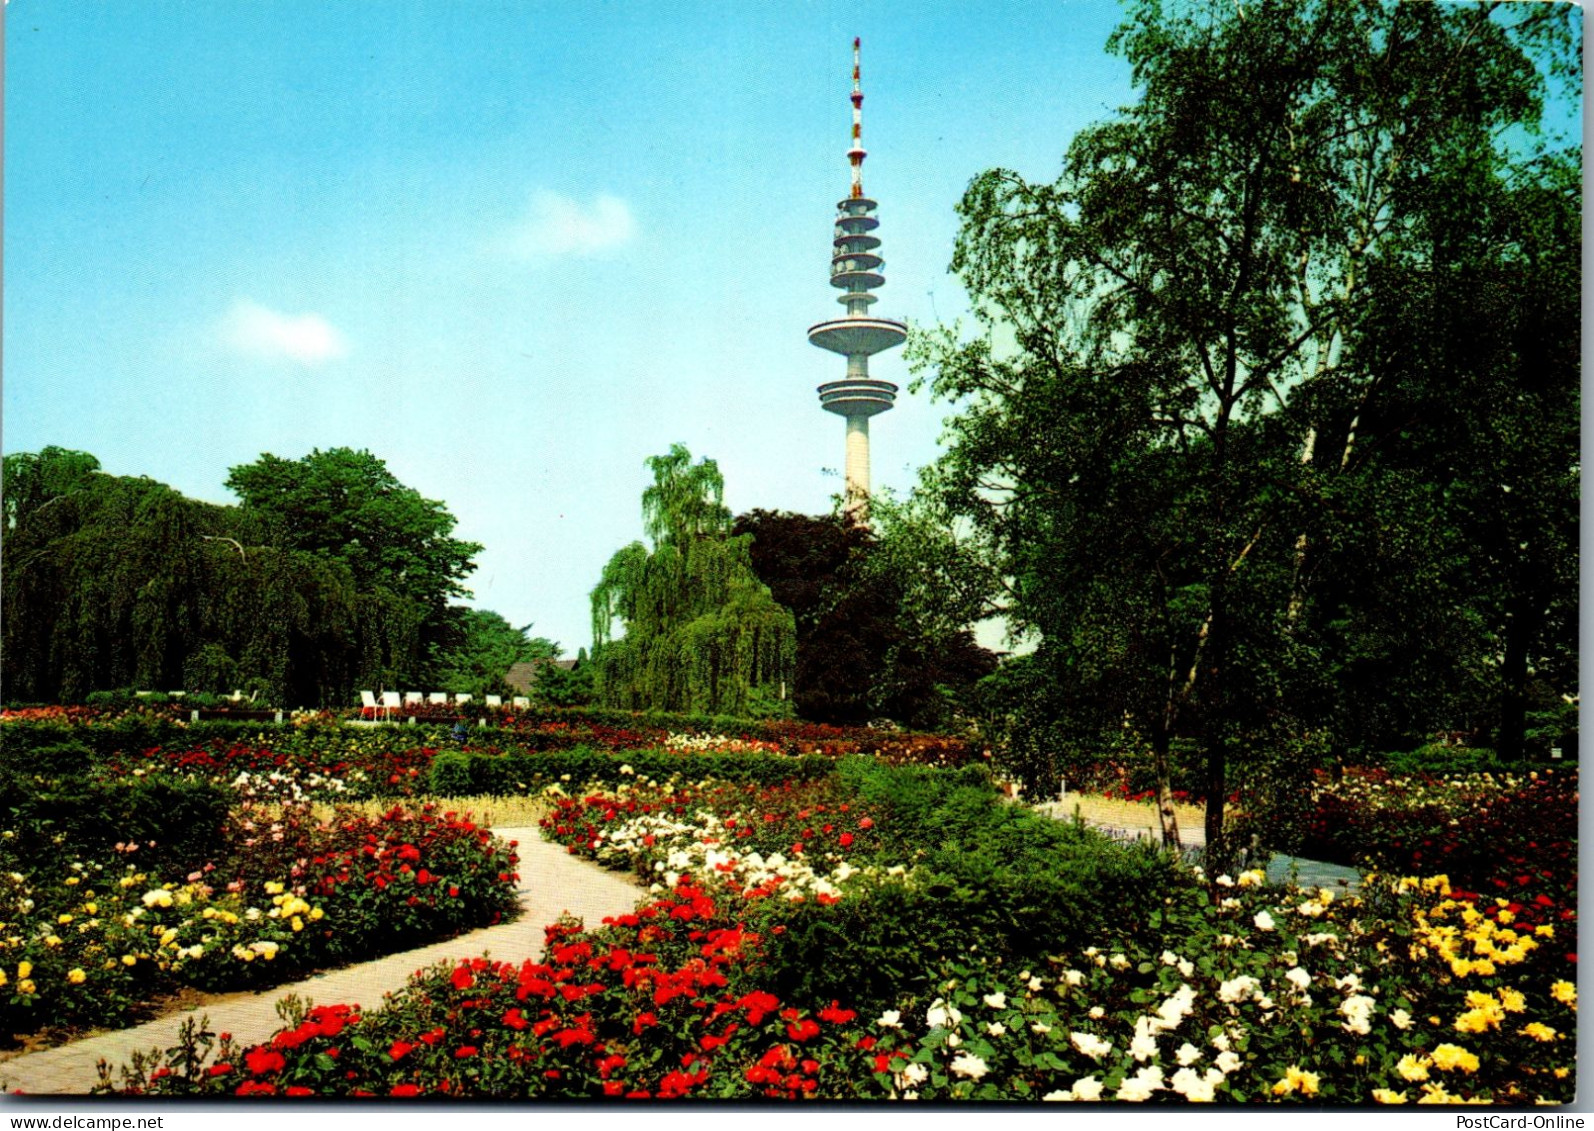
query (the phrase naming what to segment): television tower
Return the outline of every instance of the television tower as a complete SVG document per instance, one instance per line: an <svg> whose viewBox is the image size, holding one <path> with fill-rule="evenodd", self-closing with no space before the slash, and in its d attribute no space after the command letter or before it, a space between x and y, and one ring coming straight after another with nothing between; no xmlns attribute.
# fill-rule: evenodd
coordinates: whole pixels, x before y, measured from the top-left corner
<svg viewBox="0 0 1594 1131"><path fill-rule="evenodd" d="M861 144L861 89L860 40L855 38L852 94L851 187L849 196L838 203L830 283L844 292L836 300L846 307L846 316L818 323L807 330L810 343L847 357L846 377L818 386L821 408L846 418L846 445L844 513L855 522L866 522L870 481L869 458L869 418L892 408L898 386L868 376L869 356L903 344L907 331L904 323L869 315L869 307L878 300L870 291L883 285L880 239L869 233L879 225L873 214L878 203L863 194L862 166L866 153Z"/></svg>

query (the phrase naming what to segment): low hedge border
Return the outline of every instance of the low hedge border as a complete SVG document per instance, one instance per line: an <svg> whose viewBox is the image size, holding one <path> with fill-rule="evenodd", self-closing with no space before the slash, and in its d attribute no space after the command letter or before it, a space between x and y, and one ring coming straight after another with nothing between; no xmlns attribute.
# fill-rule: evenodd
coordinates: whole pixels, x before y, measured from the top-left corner
<svg viewBox="0 0 1594 1131"><path fill-rule="evenodd" d="M441 796L512 796L533 793L551 784L599 782L612 786L640 779L666 779L674 775L744 783L775 784L788 781L813 781L834 771L835 760L821 756L792 757L759 753L725 753L683 754L661 749L609 752L583 746L567 750L513 752L498 754L476 751L442 751L432 761L428 784L431 793Z"/></svg>

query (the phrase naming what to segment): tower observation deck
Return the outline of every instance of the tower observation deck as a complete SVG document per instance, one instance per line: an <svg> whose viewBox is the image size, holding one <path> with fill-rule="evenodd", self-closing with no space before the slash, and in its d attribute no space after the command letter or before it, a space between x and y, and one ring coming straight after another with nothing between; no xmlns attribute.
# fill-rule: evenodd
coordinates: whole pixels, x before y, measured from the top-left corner
<svg viewBox="0 0 1594 1131"><path fill-rule="evenodd" d="M904 323L870 315L869 308L878 300L871 291L884 284L879 238L871 233L879 226L874 214L878 203L863 194L862 166L866 153L861 144L861 87L860 40L854 40L852 145L848 152L852 175L850 195L838 203L831 266L831 285L844 292L836 300L846 307L846 315L810 326L807 337L812 345L847 356L845 378L818 386L821 408L846 418L845 513L857 522L866 521L870 485L869 452L869 418L893 407L897 385L869 377L868 357L903 344L907 331Z"/></svg>

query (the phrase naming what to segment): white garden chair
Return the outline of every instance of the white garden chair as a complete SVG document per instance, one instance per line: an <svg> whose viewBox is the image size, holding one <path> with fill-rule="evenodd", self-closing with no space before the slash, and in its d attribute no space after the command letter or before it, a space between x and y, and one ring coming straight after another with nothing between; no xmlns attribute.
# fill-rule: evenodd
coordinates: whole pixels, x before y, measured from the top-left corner
<svg viewBox="0 0 1594 1131"><path fill-rule="evenodd" d="M398 691L384 691L381 698L382 710L389 718L401 708L401 697Z"/></svg>
<svg viewBox="0 0 1594 1131"><path fill-rule="evenodd" d="M361 698L361 718L375 718L379 707L378 703L373 692L368 690L362 690L360 694Z"/></svg>
<svg viewBox="0 0 1594 1131"><path fill-rule="evenodd" d="M422 692L416 691L410 691L405 693L404 698L404 702L406 706L418 704L422 704L424 696Z"/></svg>
<svg viewBox="0 0 1594 1131"><path fill-rule="evenodd" d="M455 697L455 706L462 706L472 701L473 697L471 693L458 693Z"/></svg>
<svg viewBox="0 0 1594 1131"><path fill-rule="evenodd" d="M433 692L429 694L428 703L431 705L446 705L448 701L448 696L446 692Z"/></svg>
<svg viewBox="0 0 1594 1131"><path fill-rule="evenodd" d="M501 696L489 694L485 696L485 707L491 710L501 709L503 704Z"/></svg>
<svg viewBox="0 0 1594 1131"><path fill-rule="evenodd" d="M512 699L512 706L516 709L528 709L530 705L529 697L521 696L514 696Z"/></svg>

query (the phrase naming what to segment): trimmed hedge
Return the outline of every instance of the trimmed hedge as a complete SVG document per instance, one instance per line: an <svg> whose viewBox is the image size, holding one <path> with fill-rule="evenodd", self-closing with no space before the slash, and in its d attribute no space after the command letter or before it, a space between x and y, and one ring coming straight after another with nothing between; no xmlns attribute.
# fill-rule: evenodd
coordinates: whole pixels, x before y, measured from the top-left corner
<svg viewBox="0 0 1594 1131"><path fill-rule="evenodd" d="M980 766L951 771L887 765L864 758L847 758L836 767L842 781L917 864L912 880L884 877L855 879L846 898L832 905L777 903L766 910L784 930L765 930L765 950L774 972L770 991L790 1000L850 1000L861 1010L892 1008L905 993L930 994L938 963L966 956L970 939L978 939L982 953L1002 961L1043 970L1047 956L1066 949L1159 936L1164 901L1183 882L1171 856L1147 844L1122 845L1080 825L1061 822L1003 801Z"/></svg>
<svg viewBox="0 0 1594 1131"><path fill-rule="evenodd" d="M675 774L743 783L773 784L785 781L809 781L825 776L835 768L834 760L819 756L790 757L758 753L683 754L659 749L610 752L583 746L569 750L513 752L497 754L474 751L443 751L433 758L428 783L431 794L442 796L523 795L564 780L576 785L592 781L613 785L646 778L665 779ZM632 773L621 773L629 765Z"/></svg>
<svg viewBox="0 0 1594 1131"><path fill-rule="evenodd" d="M6 855L16 860L43 864L77 859L110 859L118 843L138 843L136 861L148 871L184 874L207 863L224 845L224 829L235 797L231 789L220 783L164 775L96 781L9 774L0 779L0 820L14 836L6 845Z"/></svg>

